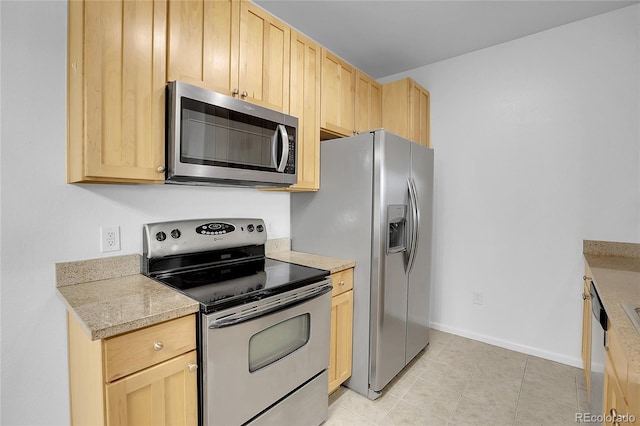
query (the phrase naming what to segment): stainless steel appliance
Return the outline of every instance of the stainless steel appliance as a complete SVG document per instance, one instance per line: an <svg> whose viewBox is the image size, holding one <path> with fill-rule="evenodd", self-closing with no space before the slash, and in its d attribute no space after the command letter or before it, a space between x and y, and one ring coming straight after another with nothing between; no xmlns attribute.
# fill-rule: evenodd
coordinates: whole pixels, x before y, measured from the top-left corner
<svg viewBox="0 0 640 426"><path fill-rule="evenodd" d="M252 104L248 102L177 81L168 83L167 106L167 164L166 183L234 185L233 186L275 187L289 186L297 182L296 168L297 130L298 118Z"/></svg>
<svg viewBox="0 0 640 426"><path fill-rule="evenodd" d="M590 295L593 317L591 321L591 344L590 387L589 404L592 414L597 415L604 415L604 385L606 336L608 317L597 291L592 280L590 286Z"/></svg>
<svg viewBox="0 0 640 426"><path fill-rule="evenodd" d="M429 294L431 267L433 168L433 151L382 129L347 138L323 141L321 145L321 189L316 193L296 193L291 196L291 226L292 246L294 250L355 260L354 279L353 376L346 382L346 386L372 399L377 398L382 390L429 342Z"/></svg>
<svg viewBox="0 0 640 426"><path fill-rule="evenodd" d="M327 394L329 354L331 286L327 271L265 258L264 245L266 238L265 224L259 219L204 219L147 224L143 226L143 273L191 297L200 303L198 327L199 388L200 425L258 425L291 423L316 426L326 420L328 412L328 398Z"/></svg>

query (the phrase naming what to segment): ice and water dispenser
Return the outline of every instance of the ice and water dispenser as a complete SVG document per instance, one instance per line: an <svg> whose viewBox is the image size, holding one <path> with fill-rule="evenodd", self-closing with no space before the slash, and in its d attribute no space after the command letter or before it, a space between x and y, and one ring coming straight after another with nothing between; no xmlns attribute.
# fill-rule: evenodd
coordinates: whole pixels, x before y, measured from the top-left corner
<svg viewBox="0 0 640 426"><path fill-rule="evenodd" d="M406 205L389 205L387 211L387 246L386 250L388 255L389 254L406 251L407 247L405 227L407 222L406 217L407 208Z"/></svg>

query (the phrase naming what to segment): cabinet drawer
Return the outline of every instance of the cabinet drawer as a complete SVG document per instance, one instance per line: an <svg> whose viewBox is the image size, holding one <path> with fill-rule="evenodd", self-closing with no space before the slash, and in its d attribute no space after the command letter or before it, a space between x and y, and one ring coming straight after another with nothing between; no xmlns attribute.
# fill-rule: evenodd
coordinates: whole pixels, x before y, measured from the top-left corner
<svg viewBox="0 0 640 426"><path fill-rule="evenodd" d="M195 315L190 315L104 340L105 378L107 383L150 366L187 352L196 348L195 324Z"/></svg>
<svg viewBox="0 0 640 426"><path fill-rule="evenodd" d="M340 294L353 288L353 268L351 268L346 270L335 273L330 276L331 278L333 288L332 293L332 298Z"/></svg>

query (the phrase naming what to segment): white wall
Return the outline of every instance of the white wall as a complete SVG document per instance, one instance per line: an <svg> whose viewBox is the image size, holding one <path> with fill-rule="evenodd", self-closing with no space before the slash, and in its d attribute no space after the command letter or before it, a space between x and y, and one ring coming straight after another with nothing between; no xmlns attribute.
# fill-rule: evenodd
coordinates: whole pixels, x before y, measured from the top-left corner
<svg viewBox="0 0 640 426"><path fill-rule="evenodd" d="M289 237L289 194L242 189L156 185L70 185L65 183L66 13L66 1L0 2L1 29L0 118L1 122L0 191L2 204L0 209L1 251L1 383L1 425L69 424L69 413L65 309L55 290L54 263L105 256L99 252L99 227L103 225L121 225L122 250L111 255L141 252L141 225L147 222L197 217L256 216L264 218L268 225L269 238Z"/></svg>
<svg viewBox="0 0 640 426"><path fill-rule="evenodd" d="M636 5L390 77L385 82L409 75L431 91L432 142L435 150L435 245L432 323L437 328L574 365L580 365L582 267L582 239L640 242L640 151L640 64L640 5ZM484 293L484 305L472 305L472 291Z"/></svg>

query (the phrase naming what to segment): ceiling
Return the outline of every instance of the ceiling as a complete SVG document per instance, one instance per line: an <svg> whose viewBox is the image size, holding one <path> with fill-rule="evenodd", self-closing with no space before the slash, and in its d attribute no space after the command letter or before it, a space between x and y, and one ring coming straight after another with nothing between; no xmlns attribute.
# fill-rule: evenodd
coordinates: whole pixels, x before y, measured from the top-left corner
<svg viewBox="0 0 640 426"><path fill-rule="evenodd" d="M416 0L412 1L388 0L252 0L260 6L374 78L381 78L532 34L572 22L638 3L640 1L583 1L579 0L561 1L548 0L538 1L515 0L501 1Z"/></svg>

